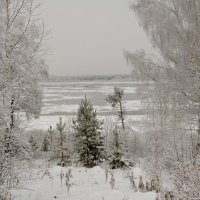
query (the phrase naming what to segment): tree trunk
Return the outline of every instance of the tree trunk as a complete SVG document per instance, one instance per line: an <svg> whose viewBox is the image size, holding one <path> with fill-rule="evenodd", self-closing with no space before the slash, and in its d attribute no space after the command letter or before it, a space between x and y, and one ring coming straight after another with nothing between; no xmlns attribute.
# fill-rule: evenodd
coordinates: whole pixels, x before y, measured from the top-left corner
<svg viewBox="0 0 200 200"><path fill-rule="evenodd" d="M125 129L125 125L124 120L123 111L122 102L121 101L119 102L120 108L120 117L122 125L123 132Z"/></svg>

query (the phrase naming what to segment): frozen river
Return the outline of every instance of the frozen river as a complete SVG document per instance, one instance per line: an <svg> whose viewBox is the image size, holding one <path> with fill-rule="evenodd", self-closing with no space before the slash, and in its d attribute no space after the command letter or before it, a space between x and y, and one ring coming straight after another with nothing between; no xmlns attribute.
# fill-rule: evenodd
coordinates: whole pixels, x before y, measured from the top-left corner
<svg viewBox="0 0 200 200"><path fill-rule="evenodd" d="M126 109L126 115L131 119L135 119L141 118L144 113L143 107L141 103L141 99L144 99L144 94L141 88L140 89L141 84L134 82L63 82L45 82L41 83L43 91L43 105L40 119L31 121L27 126L30 128L45 129L51 125L54 125L59 117L68 118L74 116L76 113L82 98L86 95L91 101L96 109L99 116L112 116L116 114L105 100L108 95L113 93L114 86L120 86L124 91L124 105Z"/></svg>

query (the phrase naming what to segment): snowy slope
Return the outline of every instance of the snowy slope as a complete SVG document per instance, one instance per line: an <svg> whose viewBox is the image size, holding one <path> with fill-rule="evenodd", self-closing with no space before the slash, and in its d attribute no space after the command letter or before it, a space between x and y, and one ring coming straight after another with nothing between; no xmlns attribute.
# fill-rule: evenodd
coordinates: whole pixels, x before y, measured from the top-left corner
<svg viewBox="0 0 200 200"><path fill-rule="evenodd" d="M65 173L69 168L62 168L58 166L53 167L48 169L44 167L41 167L36 170L32 170L32 176L25 181L25 180L19 184L17 188L11 192L15 195L15 200L46 200L55 199L64 200L68 199L73 200L155 200L155 193L149 192L145 193L135 192L131 189L130 182L128 178L128 171L116 170L113 171L116 184L113 190L111 189L110 180L110 173L106 184L105 170L99 167L95 167L91 169L71 167L73 176L70 181L71 186L70 191L68 196L67 188L65 184L65 177L64 177L61 185L60 175ZM137 183L137 178L141 172L137 167L133 171ZM50 173L48 175L44 175L45 171Z"/></svg>

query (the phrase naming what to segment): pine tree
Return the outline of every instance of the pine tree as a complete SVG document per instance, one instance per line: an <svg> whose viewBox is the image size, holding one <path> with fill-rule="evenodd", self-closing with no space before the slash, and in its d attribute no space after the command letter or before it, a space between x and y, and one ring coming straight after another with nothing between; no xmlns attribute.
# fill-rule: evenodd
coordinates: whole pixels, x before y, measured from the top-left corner
<svg viewBox="0 0 200 200"><path fill-rule="evenodd" d="M124 94L124 90L123 90L119 87L114 87L114 93L112 95L108 95L108 98L106 98L106 101L111 104L113 109L117 109L119 110L118 113L119 120L120 120L122 125L122 129L125 130L125 121L124 123L125 117L125 109L123 105L122 99Z"/></svg>
<svg viewBox="0 0 200 200"><path fill-rule="evenodd" d="M50 141L50 148L52 152L53 149L53 137L54 131L51 125L50 128L48 130L48 137Z"/></svg>
<svg viewBox="0 0 200 200"><path fill-rule="evenodd" d="M50 144L48 139L47 136L45 136L42 144L42 151L46 151L45 152L49 151L49 146Z"/></svg>
<svg viewBox="0 0 200 200"><path fill-rule="evenodd" d="M37 143L33 137L34 136L30 136L29 143L31 144L31 148L33 152L37 150L38 148Z"/></svg>
<svg viewBox="0 0 200 200"><path fill-rule="evenodd" d="M58 164L58 165L65 166L70 162L70 157L67 146L66 133L65 131L66 125L67 124L62 122L62 118L60 116L59 123L56 124L56 128L58 133L56 140L57 144L56 155L55 157L60 159L59 163Z"/></svg>
<svg viewBox="0 0 200 200"><path fill-rule="evenodd" d="M120 137L120 131L119 131L117 126L115 126L115 128L113 130L113 139L111 145L112 153L110 161L110 163L109 163L112 169L123 168L125 164L125 162L124 164L122 160L123 152L123 144Z"/></svg>
<svg viewBox="0 0 200 200"><path fill-rule="evenodd" d="M85 97L81 102L80 106L78 110L77 117L72 121L73 125L74 133L76 141L76 149L79 156L79 161L86 167L90 168L95 166L102 162L105 157L104 141L104 137L102 135L102 129L103 121L97 119L96 109L95 111L93 107L93 106L86 96Z"/></svg>

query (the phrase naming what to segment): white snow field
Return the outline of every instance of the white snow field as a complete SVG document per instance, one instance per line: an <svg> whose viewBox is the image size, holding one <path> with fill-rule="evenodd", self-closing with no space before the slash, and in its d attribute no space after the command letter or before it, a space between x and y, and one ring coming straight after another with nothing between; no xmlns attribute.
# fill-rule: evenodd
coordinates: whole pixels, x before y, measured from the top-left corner
<svg viewBox="0 0 200 200"><path fill-rule="evenodd" d="M155 200L156 194L153 192L134 192L131 187L130 182L128 176L131 171L123 170L113 170L115 181L115 185L114 189L111 188L110 181L111 175L109 174L107 183L106 181L105 170L98 166L88 169L81 167L70 167L66 168L58 166L55 166L50 168L46 168L45 165L40 165L38 169L31 169L31 174L25 176L26 173L24 173L24 180L18 184L18 185L12 192L14 195L16 200L49 200L54 199L65 200L69 199L70 200ZM70 181L71 187L68 196L68 191L64 181L66 181L65 174L70 168L72 171L72 177ZM133 171L136 183L141 172L140 168L134 168ZM63 179L61 185L61 174L64 174Z"/></svg>
<svg viewBox="0 0 200 200"><path fill-rule="evenodd" d="M64 175L61 185L61 181L60 177L62 173L65 175L69 168L62 168L58 166L49 166L40 160L31 161L31 164L25 165L20 170L20 175L22 172L18 186L12 190L12 194L15 196L15 200L49 200L54 199L65 200L69 199L70 200L155 200L156 196L155 192L135 192L131 186L128 176L133 170L136 184L138 184L139 175L143 174L144 182L146 178L139 168L134 168L132 170L113 170L115 181L115 186L113 190L110 184L111 174L109 174L107 183L106 181L105 170L100 167L96 167L89 169L78 167L70 167L73 176L70 182L71 186L69 194L65 183L66 179ZM137 90L138 85L130 82L109 83L87 82L72 83L62 82L57 83L43 83L44 95L41 117L38 119L23 123L23 127L27 130L32 130L36 129L43 130L47 130L51 124L54 129L60 117L62 117L64 121L69 122L76 114L81 100L87 92L87 97L89 97L94 105L100 119L115 121L117 116L116 112L113 112L112 107L106 103L105 99L107 95L113 93L113 86L119 86L125 90L124 103L127 114L126 121L137 133L142 133L141 121L145 120L145 116L141 111L143 106L140 101L141 97Z"/></svg>

